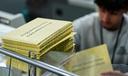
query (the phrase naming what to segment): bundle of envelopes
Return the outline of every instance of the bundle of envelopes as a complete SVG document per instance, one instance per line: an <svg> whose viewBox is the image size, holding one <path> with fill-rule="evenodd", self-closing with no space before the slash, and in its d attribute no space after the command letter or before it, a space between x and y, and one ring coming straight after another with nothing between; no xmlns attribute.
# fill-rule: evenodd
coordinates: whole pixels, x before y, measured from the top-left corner
<svg viewBox="0 0 128 76"><path fill-rule="evenodd" d="M66 51L70 51L72 50L74 45L73 42L73 36L74 34L72 30L73 27L71 22L69 21L55 20L51 19L37 18L27 23L16 29L15 30L8 33L2 37L3 45L3 47L10 50L23 55L25 56L29 56L29 53L32 52L36 57L38 59L45 54L51 50ZM13 65L14 67L24 71L27 71L27 67L26 63L21 62L15 59L13 59L12 67Z"/></svg>

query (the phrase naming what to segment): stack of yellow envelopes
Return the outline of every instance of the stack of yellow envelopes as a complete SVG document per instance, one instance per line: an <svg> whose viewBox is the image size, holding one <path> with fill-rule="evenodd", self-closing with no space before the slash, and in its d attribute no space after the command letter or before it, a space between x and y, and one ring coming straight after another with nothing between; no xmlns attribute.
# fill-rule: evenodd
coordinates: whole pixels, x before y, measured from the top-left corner
<svg viewBox="0 0 128 76"><path fill-rule="evenodd" d="M74 34L72 30L73 26L72 27L72 22L68 21L57 20L49 19L39 18L37 18L27 23L20 27L15 30L8 33L2 37L3 45L3 47L12 51L16 52L25 56L29 56L29 52L35 53L33 54L37 56L35 57L38 59L49 51L51 50L66 51L70 51L72 50L74 45L73 42L73 36ZM14 64L13 63L11 64L15 66L14 67L24 71L27 71L27 65L25 63L17 61L18 60L13 59Z"/></svg>

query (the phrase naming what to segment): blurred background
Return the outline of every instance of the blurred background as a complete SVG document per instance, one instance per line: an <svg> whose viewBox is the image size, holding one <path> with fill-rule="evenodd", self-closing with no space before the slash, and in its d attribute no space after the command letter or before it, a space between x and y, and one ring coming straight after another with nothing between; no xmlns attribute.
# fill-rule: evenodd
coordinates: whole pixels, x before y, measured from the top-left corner
<svg viewBox="0 0 128 76"><path fill-rule="evenodd" d="M93 2L93 0L1 0L0 5L0 11L4 11L9 13L14 14L20 13L23 14L24 17L27 22L37 17L50 18L54 19L69 20L71 21L79 17L95 11L95 6Z"/></svg>

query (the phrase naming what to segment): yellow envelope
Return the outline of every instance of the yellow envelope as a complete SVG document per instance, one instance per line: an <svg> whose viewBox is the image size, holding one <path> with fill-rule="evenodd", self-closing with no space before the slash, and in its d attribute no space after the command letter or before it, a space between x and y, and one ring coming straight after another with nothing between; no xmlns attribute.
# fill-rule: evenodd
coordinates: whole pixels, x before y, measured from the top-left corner
<svg viewBox="0 0 128 76"><path fill-rule="evenodd" d="M107 71L111 71L113 70L112 67L110 60L110 58L107 50L107 46L105 44L100 46L99 46L89 49L81 51L72 55L70 59L68 59L68 60L65 65L64 65L67 70L74 73L79 75L82 76L101 76L100 74L103 72Z"/></svg>

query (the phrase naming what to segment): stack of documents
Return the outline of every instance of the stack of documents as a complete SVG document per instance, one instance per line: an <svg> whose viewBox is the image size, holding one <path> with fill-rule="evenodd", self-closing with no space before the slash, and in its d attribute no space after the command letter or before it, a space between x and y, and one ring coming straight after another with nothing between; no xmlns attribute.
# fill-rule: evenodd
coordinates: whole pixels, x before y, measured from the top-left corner
<svg viewBox="0 0 128 76"><path fill-rule="evenodd" d="M73 38L74 32L73 34L72 27L73 27L71 22L69 21L65 21L49 19L39 18L37 18L27 23L20 27L15 30L8 33L2 37L3 45L3 47L10 50L26 56L29 56L29 53L32 52L36 57L38 59L49 51L52 50L64 51L68 51L72 50L74 45L73 44ZM14 66L19 69L25 71L27 70L27 67L24 62L24 64L14 59ZM17 66L15 65L18 64Z"/></svg>

